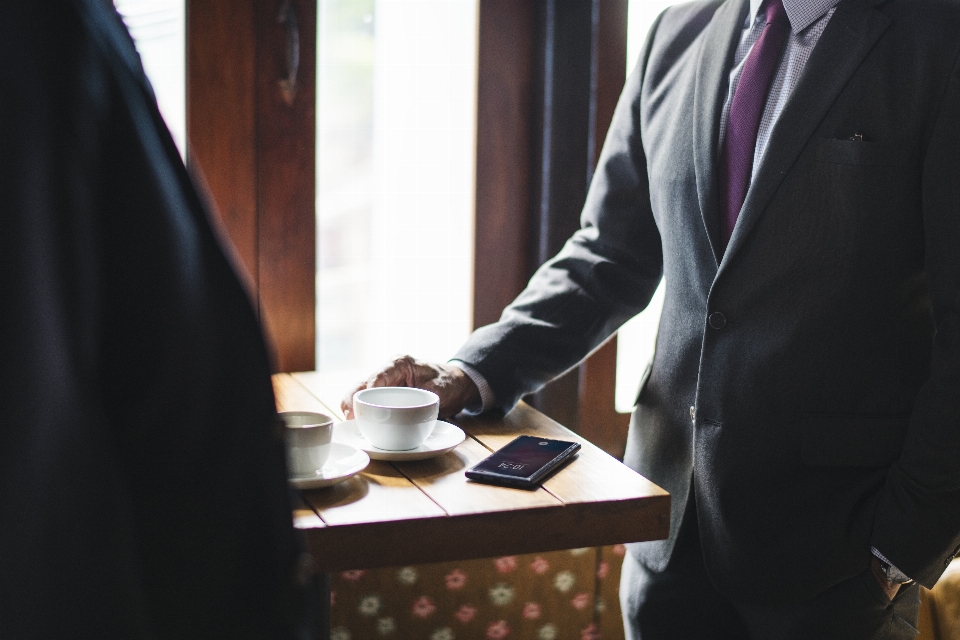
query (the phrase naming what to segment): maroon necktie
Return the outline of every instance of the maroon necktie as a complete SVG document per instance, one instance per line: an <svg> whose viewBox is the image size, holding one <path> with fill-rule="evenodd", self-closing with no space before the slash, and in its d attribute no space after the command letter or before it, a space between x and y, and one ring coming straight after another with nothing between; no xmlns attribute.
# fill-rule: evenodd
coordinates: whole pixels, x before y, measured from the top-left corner
<svg viewBox="0 0 960 640"><path fill-rule="evenodd" d="M769 90L784 50L790 30L789 22L781 0L766 0L764 5L766 22L762 33L746 58L731 104L721 158L720 184L721 194L721 235L723 246L727 246L746 196L751 177L757 137Z"/></svg>

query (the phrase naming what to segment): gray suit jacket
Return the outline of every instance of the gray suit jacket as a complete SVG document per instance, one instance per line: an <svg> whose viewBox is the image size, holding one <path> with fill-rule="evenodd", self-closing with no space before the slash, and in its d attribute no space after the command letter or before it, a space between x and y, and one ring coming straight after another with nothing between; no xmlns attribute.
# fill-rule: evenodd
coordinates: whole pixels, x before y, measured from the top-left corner
<svg viewBox="0 0 960 640"><path fill-rule="evenodd" d="M960 545L960 4L952 0L841 0L775 128L726 253L720 248L716 166L719 119L734 49L748 2L708 0L674 6L659 18L621 98L582 215L582 229L540 270L498 323L478 329L456 356L486 375L503 410L577 362L647 304L663 275L666 295L652 370L631 422L625 463L672 492L672 538L634 546L633 553L654 570L667 563L690 490L694 491L709 574L722 590L755 602L801 600L867 568L872 544L909 575L930 586Z"/></svg>

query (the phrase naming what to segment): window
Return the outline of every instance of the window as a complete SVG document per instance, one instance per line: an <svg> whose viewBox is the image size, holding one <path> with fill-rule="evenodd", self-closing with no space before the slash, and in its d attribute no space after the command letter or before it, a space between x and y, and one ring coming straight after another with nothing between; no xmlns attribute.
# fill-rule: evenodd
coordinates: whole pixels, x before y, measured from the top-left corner
<svg viewBox="0 0 960 640"><path fill-rule="evenodd" d="M476 96L477 0L318 0L317 183L317 368L342 390L400 351L440 361L450 356L470 332L473 272L473 223ZM164 117L182 153L185 147L184 0L115 0L135 40ZM620 412L631 411L640 377L652 355L664 292L661 284L648 309L620 329L618 343L616 406ZM627 70L632 71L651 23L670 0L629 0Z"/></svg>
<svg viewBox="0 0 960 640"><path fill-rule="evenodd" d="M407 352L436 362L449 358L469 333L471 323L476 90L477 0L318 0L317 181L317 368L336 388L345 389L394 355Z"/></svg>

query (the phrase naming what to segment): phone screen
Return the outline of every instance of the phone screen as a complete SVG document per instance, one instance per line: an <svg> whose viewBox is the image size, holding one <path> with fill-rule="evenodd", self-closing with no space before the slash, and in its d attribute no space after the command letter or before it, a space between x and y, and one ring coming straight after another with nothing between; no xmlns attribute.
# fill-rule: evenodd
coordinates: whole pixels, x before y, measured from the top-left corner
<svg viewBox="0 0 960 640"><path fill-rule="evenodd" d="M477 480L489 480L498 478L502 480L515 479L518 483L533 482L574 454L580 447L579 443L526 436L520 436L473 467L466 473L467 477Z"/></svg>

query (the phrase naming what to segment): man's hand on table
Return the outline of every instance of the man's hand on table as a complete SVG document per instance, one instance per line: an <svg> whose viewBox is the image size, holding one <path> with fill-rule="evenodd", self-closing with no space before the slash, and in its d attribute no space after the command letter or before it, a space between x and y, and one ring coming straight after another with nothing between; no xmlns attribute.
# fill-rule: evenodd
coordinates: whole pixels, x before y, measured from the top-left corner
<svg viewBox="0 0 960 640"><path fill-rule="evenodd" d="M457 365L429 363L417 360L410 356L400 356L364 381L357 384L341 400L341 408L346 419L353 419L353 397L356 392L369 387L400 386L421 388L435 393L440 397L439 418L453 417L466 406L480 403L480 393L475 383Z"/></svg>

